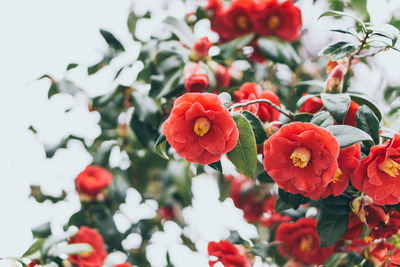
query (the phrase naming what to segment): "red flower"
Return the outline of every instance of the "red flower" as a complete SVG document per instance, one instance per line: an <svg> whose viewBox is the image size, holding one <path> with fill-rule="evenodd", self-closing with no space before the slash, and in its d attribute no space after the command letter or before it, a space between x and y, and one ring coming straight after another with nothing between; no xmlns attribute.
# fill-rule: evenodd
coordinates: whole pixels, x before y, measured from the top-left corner
<svg viewBox="0 0 400 267"><path fill-rule="evenodd" d="M343 85L344 77L346 70L343 66L339 65L337 65L332 71L326 81L324 91L327 93L341 93Z"/></svg>
<svg viewBox="0 0 400 267"><path fill-rule="evenodd" d="M164 219L167 220L171 220L175 218L175 211L173 206L162 206L164 207L160 207L160 209L158 211L159 216Z"/></svg>
<svg viewBox="0 0 400 267"><path fill-rule="evenodd" d="M400 250L396 249L393 244L383 241L381 242L372 244L369 248L366 254L368 259L376 266L392 267L399 266L396 264L400 264Z"/></svg>
<svg viewBox="0 0 400 267"><path fill-rule="evenodd" d="M204 58L208 56L208 52L209 50L213 45L214 44L209 41L208 37L203 37L195 42L192 49L190 57L191 57L191 59L196 61Z"/></svg>
<svg viewBox="0 0 400 267"><path fill-rule="evenodd" d="M31 261L28 265L28 267L33 267L37 265L40 265L41 263L41 261L37 259L35 259Z"/></svg>
<svg viewBox="0 0 400 267"><path fill-rule="evenodd" d="M375 239L384 238L389 238L394 235L397 234L400 228L400 214L395 210L390 211L388 214L389 219L386 224L382 222L379 224L374 228L372 230L369 236L370 236Z"/></svg>
<svg viewBox="0 0 400 267"><path fill-rule="evenodd" d="M353 145L342 149L341 149L339 153L338 160L338 169L336 175L328 185L326 189L320 197L325 198L331 195L338 196L342 194L346 189L349 182L350 176L357 167L361 156L361 152L360 145L357 143Z"/></svg>
<svg viewBox="0 0 400 267"><path fill-rule="evenodd" d="M266 36L271 35L275 35L286 41L290 42L294 41L298 38L300 29L302 25L301 10L292 4L294 3L290 0L284 1L283 3L279 3L278 0L269 0L267 1L263 1L258 4L256 11L253 16L252 15L255 31L260 35Z"/></svg>
<svg viewBox="0 0 400 267"><path fill-rule="evenodd" d="M253 48L253 52L252 53L249 57L250 60L255 62L261 64L267 61L267 60L262 53L259 48L258 45L257 41L253 41L251 44L252 48Z"/></svg>
<svg viewBox="0 0 400 267"><path fill-rule="evenodd" d="M184 78L184 84L186 91L191 92L204 92L207 88L209 85L209 81L208 76L205 70L198 64L191 62L189 62L185 67L183 72Z"/></svg>
<svg viewBox="0 0 400 267"><path fill-rule="evenodd" d="M299 112L304 112L314 114L322 110L324 106L323 105L322 100L318 97L310 97L303 103L299 110Z"/></svg>
<svg viewBox="0 0 400 267"><path fill-rule="evenodd" d="M165 122L162 127L162 131L166 136L169 143L176 151L180 156L191 162L197 162L205 165L219 160L222 154L226 153L232 150L236 144L238 137L238 132L236 125L227 109L223 105L217 95L208 93L187 93L176 99L169 118Z"/></svg>
<svg viewBox="0 0 400 267"><path fill-rule="evenodd" d="M104 197L103 191L109 186L113 179L113 175L107 170L101 167L97 166L89 166L77 176L75 180L76 191L80 194L81 198L89 200L96 199L101 201Z"/></svg>
<svg viewBox="0 0 400 267"><path fill-rule="evenodd" d="M228 68L214 61L210 61L207 63L213 72L215 76L216 80L216 88L218 88L222 86L224 87L228 87L229 86L230 78L230 73Z"/></svg>
<svg viewBox="0 0 400 267"><path fill-rule="evenodd" d="M231 180L231 186L230 195L236 207L244 211L244 218L249 222L257 222L260 218L264 211L264 203L266 200L266 192L259 191L259 187L254 187L252 179L246 177L242 175L238 177L234 177L230 175L226 177L227 180Z"/></svg>
<svg viewBox="0 0 400 267"><path fill-rule="evenodd" d="M321 194L326 188L329 183L335 176L338 168L337 159L339 152L339 146L337 141L333 135L327 130L310 123L292 122L281 127L279 131L270 137L265 144L264 149L264 159L263 164L265 169L279 187L288 192L296 194L301 194L314 200L318 200Z"/></svg>
<svg viewBox="0 0 400 267"><path fill-rule="evenodd" d="M392 139L382 144L371 147L369 155L360 161L359 165L352 175L351 178L352 185L360 191L365 193L372 198L375 203L381 205L393 205L400 202L400 135L396 133Z"/></svg>
<svg viewBox="0 0 400 267"><path fill-rule="evenodd" d="M305 264L323 264L328 257L334 253L334 246L323 248L320 247L320 242L316 231L317 220L313 218L302 218L294 223L288 223L286 222L279 225L276 231L275 240L283 242L283 246L279 246L279 250L281 254L288 258L293 258Z"/></svg>
<svg viewBox="0 0 400 267"><path fill-rule="evenodd" d="M252 265L249 259L240 246L236 246L230 242L226 240L222 240L217 243L215 242L210 242L208 245L208 255L217 257L217 260L210 260L209 265L210 267L214 266L217 262L221 262L225 267L251 267Z"/></svg>
<svg viewBox="0 0 400 267"><path fill-rule="evenodd" d="M121 264L117 264L112 267L131 267L133 266L129 263L125 262Z"/></svg>
<svg viewBox="0 0 400 267"><path fill-rule="evenodd" d="M359 217L352 212L349 212L349 222L346 233L344 235L342 238L342 239L349 240L355 240L359 239L363 232L364 224L359 218Z"/></svg>
<svg viewBox="0 0 400 267"><path fill-rule="evenodd" d="M310 97L303 103L299 110L299 112L304 112L314 114L320 111L324 108L322 101L319 97ZM356 114L359 107L359 105L353 101L351 101L349 108L343 122L343 124L347 125L356 126Z"/></svg>
<svg viewBox="0 0 400 267"><path fill-rule="evenodd" d="M233 39L242 35L249 33L253 31L253 27L251 17L255 9L255 4L254 0L236 0L231 3L229 9L225 10L224 17L224 21L227 27L225 30L230 32L230 38Z"/></svg>
<svg viewBox="0 0 400 267"><path fill-rule="evenodd" d="M81 243L86 243L90 245L93 249L93 251L80 254L69 255L69 261L73 264L79 267L99 267L103 266L104 261L107 255L107 254L102 236L95 230L84 226L81 226L79 231L76 235L70 238L68 244Z"/></svg>
<svg viewBox="0 0 400 267"><path fill-rule="evenodd" d="M290 222L291 218L290 217L286 215L282 215L278 212L275 212L275 204L277 196L273 195L273 196L269 197L267 201L264 202L264 211L263 215L260 220L261 224L266 227L271 228L278 224L285 222Z"/></svg>
<svg viewBox="0 0 400 267"><path fill-rule="evenodd" d="M239 90L234 92L235 98L240 102L246 102L257 99L266 99L279 106L280 106L278 96L274 93L270 91L264 91L259 94L256 83L244 83ZM260 120L264 122L269 121L274 121L278 119L281 114L276 110L267 104L263 103L257 103L245 107L244 109L248 110L256 115Z"/></svg>

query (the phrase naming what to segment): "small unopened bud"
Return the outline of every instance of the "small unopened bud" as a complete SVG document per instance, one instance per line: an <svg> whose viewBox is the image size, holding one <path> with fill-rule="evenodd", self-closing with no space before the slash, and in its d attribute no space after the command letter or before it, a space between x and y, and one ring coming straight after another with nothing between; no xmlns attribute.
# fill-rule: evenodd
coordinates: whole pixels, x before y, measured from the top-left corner
<svg viewBox="0 0 400 267"><path fill-rule="evenodd" d="M183 72L184 78L184 84L186 91L191 92L204 92L207 88L209 85L209 81L208 76L205 70L198 64L193 62L190 62L185 65Z"/></svg>
<svg viewBox="0 0 400 267"><path fill-rule="evenodd" d="M205 59L208 57L208 52L209 50L213 45L214 44L209 41L208 37L203 37L195 42L191 51L190 55L190 59L194 61Z"/></svg>
<svg viewBox="0 0 400 267"><path fill-rule="evenodd" d="M279 131L280 127L284 124L282 122L278 121L274 121L269 123L268 123L265 128L267 136L267 139L275 133Z"/></svg>
<svg viewBox="0 0 400 267"><path fill-rule="evenodd" d="M325 88L324 92L329 93L340 93L342 92L344 76L345 74L343 67L341 65L337 65L332 71L327 80L326 81Z"/></svg>
<svg viewBox="0 0 400 267"><path fill-rule="evenodd" d="M217 88L222 87L220 86L227 87L228 87L230 82L230 73L227 67L224 66L214 61L208 61L207 64L210 68L214 74L216 78L217 82Z"/></svg>

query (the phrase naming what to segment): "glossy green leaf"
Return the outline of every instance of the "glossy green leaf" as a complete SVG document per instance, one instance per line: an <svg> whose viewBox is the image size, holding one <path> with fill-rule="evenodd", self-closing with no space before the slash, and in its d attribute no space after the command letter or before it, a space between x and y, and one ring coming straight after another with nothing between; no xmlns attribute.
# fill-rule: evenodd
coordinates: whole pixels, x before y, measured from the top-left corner
<svg viewBox="0 0 400 267"><path fill-rule="evenodd" d="M76 63L70 63L69 65L68 63L67 70L68 71L77 67L78 66L80 66Z"/></svg>
<svg viewBox="0 0 400 267"><path fill-rule="evenodd" d="M321 99L323 103L325 108L330 112L333 117L338 123L338 124L342 124L350 106L350 104L351 100L349 95L345 94L333 94L321 93Z"/></svg>
<svg viewBox="0 0 400 267"><path fill-rule="evenodd" d="M378 119L380 122L382 118L382 114L378 107L370 100L367 98L368 97L363 95L352 93L348 93L353 101L360 105L364 105L363 104L369 107L374 113Z"/></svg>
<svg viewBox="0 0 400 267"><path fill-rule="evenodd" d="M294 194L284 191L283 189L279 188L278 193L280 199L287 204L291 206L294 210L298 209L301 204L304 204L310 201L310 199L300 194Z"/></svg>
<svg viewBox="0 0 400 267"><path fill-rule="evenodd" d="M358 142L365 141L371 141L372 143L373 139L368 134L361 130L357 128L351 126L345 125L331 125L333 126L328 126L326 129L332 133L332 134L337 140L341 148L344 148Z"/></svg>
<svg viewBox="0 0 400 267"><path fill-rule="evenodd" d="M113 34L108 31L104 30L105 29L100 29L100 32L103 37L109 46L116 50L117 51L125 51L124 47L123 46L119 40L117 40Z"/></svg>
<svg viewBox="0 0 400 267"><path fill-rule="evenodd" d="M355 16L348 13L343 12L339 11L331 10L329 10L324 12L319 16L318 20L319 19L329 16L338 17L346 16L351 18L355 20L362 28L364 32L366 31L366 27L363 21Z"/></svg>
<svg viewBox="0 0 400 267"><path fill-rule="evenodd" d="M322 211L319 216L317 226L317 231L320 241L321 247L327 247L331 246L335 244L340 240L347 230L349 219L348 213L344 215L333 215L329 213Z"/></svg>
<svg viewBox="0 0 400 267"><path fill-rule="evenodd" d="M214 169L220 172L221 174L223 171L221 162L220 160L209 164L207 165Z"/></svg>
<svg viewBox="0 0 400 267"><path fill-rule="evenodd" d="M334 196L330 196L326 198L321 200L322 207L324 211L334 215L344 215L349 213L350 211L350 201L352 200L342 195L335 197Z"/></svg>
<svg viewBox="0 0 400 267"><path fill-rule="evenodd" d="M160 113L159 108L155 100L149 97L146 94L136 91L132 94L132 98L135 109L134 111L140 121L152 126L155 128L158 126L161 118L161 114Z"/></svg>
<svg viewBox="0 0 400 267"><path fill-rule="evenodd" d="M312 120L313 116L312 114L308 113L299 113L294 115L296 116L294 117L295 121L306 122L310 122Z"/></svg>
<svg viewBox="0 0 400 267"><path fill-rule="evenodd" d="M167 30L168 30L178 37L178 38L182 43L188 47L192 47L194 42L194 37L193 33L186 23L174 17L168 16L163 22L166 26Z"/></svg>
<svg viewBox="0 0 400 267"><path fill-rule="evenodd" d="M262 37L258 39L258 46L261 52L266 58L271 60L277 63L287 64L291 69L295 69L300 63L301 59L296 51L290 43L282 41L276 38L270 37Z"/></svg>
<svg viewBox="0 0 400 267"><path fill-rule="evenodd" d="M257 145L258 144L263 144L266 139L266 132L264 127L262 123L258 118L257 116L250 112L245 110L245 111L242 112L243 116L247 118L247 119L250 123L254 133Z"/></svg>
<svg viewBox="0 0 400 267"><path fill-rule="evenodd" d="M232 116L236 124L237 128L239 132L239 137L235 147L231 151L227 153L229 160L234 164L236 168L246 176L250 178L253 174L257 163L257 150L255 137L253 132L252 127L248 120L242 115L238 113L234 113Z"/></svg>
<svg viewBox="0 0 400 267"><path fill-rule="evenodd" d="M365 105L361 105L358 109L356 115L356 124L357 128L358 128L369 134L372 138L375 144L379 144L380 139L379 134L379 121L378 119L373 112L369 107Z"/></svg>
<svg viewBox="0 0 400 267"><path fill-rule="evenodd" d="M320 51L319 55L325 55L330 57L332 61L336 61L343 58L348 56L358 48L358 46L352 43L344 41L340 41L329 45Z"/></svg>
<svg viewBox="0 0 400 267"><path fill-rule="evenodd" d="M329 126L334 124L334 120L328 111L320 111L313 116L310 122L320 127L325 128Z"/></svg>
<svg viewBox="0 0 400 267"><path fill-rule="evenodd" d="M274 210L277 212L281 212L285 210L291 209L293 207L287 203L286 203L281 199L279 195L278 195L275 202Z"/></svg>
<svg viewBox="0 0 400 267"><path fill-rule="evenodd" d="M167 153L167 145L168 143L165 135L161 134L157 140L154 147L155 152L163 158L168 160L169 158L168 154Z"/></svg>
<svg viewBox="0 0 400 267"><path fill-rule="evenodd" d="M182 69L180 69L165 78L165 83L159 88L151 88L149 95L154 98L154 96L158 98L163 97L165 97L175 92L179 89L179 84L183 74L182 73Z"/></svg>

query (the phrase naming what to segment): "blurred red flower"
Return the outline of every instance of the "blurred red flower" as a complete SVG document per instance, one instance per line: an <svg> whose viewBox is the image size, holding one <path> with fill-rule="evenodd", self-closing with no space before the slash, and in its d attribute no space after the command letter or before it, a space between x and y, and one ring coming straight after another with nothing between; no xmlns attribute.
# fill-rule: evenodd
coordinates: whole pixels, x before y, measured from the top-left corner
<svg viewBox="0 0 400 267"><path fill-rule="evenodd" d="M191 62L187 63L189 64L186 64L183 72L184 78L184 86L187 92L204 92L207 88L209 85L209 80L208 76L206 72L199 64Z"/></svg>
<svg viewBox="0 0 400 267"><path fill-rule="evenodd" d="M240 246L236 246L230 242L226 240L222 240L218 242L210 242L208 245L208 255L217 257L217 260L210 260L209 265L210 267L214 266L217 262L221 262L225 267L251 267L252 265L250 260L241 248Z"/></svg>
<svg viewBox="0 0 400 267"><path fill-rule="evenodd" d="M94 199L101 200L105 197L102 194L112 181L113 177L112 173L102 167L96 166L91 165L86 167L87 168L78 175L75 180L76 191L80 194L81 198L87 199L89 200Z"/></svg>
<svg viewBox="0 0 400 267"><path fill-rule="evenodd" d="M192 49L191 54L191 59L194 60L199 60L204 58L208 56L208 52L209 50L213 45L214 44L209 41L208 37L203 37L195 42Z"/></svg>
<svg viewBox="0 0 400 267"><path fill-rule="evenodd" d="M222 154L226 153L232 150L236 144L238 137L238 131L235 123L227 109L223 105L217 95L208 93L187 93L176 99L169 118L165 121L162 127L162 131L166 136L169 143L176 151L180 156L191 162L196 162L205 165L219 160Z"/></svg>

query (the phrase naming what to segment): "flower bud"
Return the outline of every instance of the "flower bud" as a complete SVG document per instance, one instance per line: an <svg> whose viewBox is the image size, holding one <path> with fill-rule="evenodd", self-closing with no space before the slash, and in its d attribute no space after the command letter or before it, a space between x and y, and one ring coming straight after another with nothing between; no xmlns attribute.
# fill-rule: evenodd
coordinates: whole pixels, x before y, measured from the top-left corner
<svg viewBox="0 0 400 267"><path fill-rule="evenodd" d="M228 68L214 61L211 61L207 62L208 65L214 74L216 78L217 82L217 86L216 87L218 88L222 86L225 87L229 86L230 80L230 74Z"/></svg>
<svg viewBox="0 0 400 267"><path fill-rule="evenodd" d="M324 92L329 93L341 93L342 91L343 84L345 72L343 67L341 65L337 65L332 71L327 80L326 81Z"/></svg>
<svg viewBox="0 0 400 267"><path fill-rule="evenodd" d="M204 92L207 88L209 85L209 80L207 74L203 68L198 64L193 62L188 62L190 63L187 63L183 71L184 79L184 86L187 92Z"/></svg>
<svg viewBox="0 0 400 267"><path fill-rule="evenodd" d="M209 41L208 37L203 37L195 42L191 51L190 55L190 59L194 61L196 61L204 59L208 57L208 52L209 50L213 45L214 44Z"/></svg>
<svg viewBox="0 0 400 267"><path fill-rule="evenodd" d="M350 205L353 212L359 217L362 222L372 229L380 225L386 225L389 220L389 215L384 212L383 208L373 203L373 201L370 197L366 196L362 196L353 200Z"/></svg>
<svg viewBox="0 0 400 267"><path fill-rule="evenodd" d="M278 121L274 121L269 123L268 123L265 128L267 136L267 139L275 133L279 131L280 127L284 124L282 122Z"/></svg>

